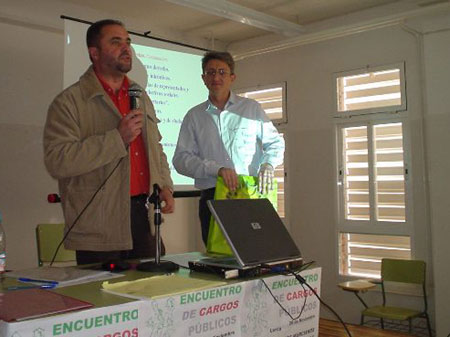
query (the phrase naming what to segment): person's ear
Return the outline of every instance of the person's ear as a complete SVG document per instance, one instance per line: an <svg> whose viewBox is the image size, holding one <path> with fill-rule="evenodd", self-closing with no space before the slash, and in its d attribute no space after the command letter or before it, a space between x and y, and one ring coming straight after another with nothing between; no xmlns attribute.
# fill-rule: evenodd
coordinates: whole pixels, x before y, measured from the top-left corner
<svg viewBox="0 0 450 337"><path fill-rule="evenodd" d="M231 83L232 81L233 83L236 78L236 74L232 74L230 75Z"/></svg>
<svg viewBox="0 0 450 337"><path fill-rule="evenodd" d="M89 47L88 50L89 55L92 62L97 61L98 61L99 57L99 51L97 47Z"/></svg>

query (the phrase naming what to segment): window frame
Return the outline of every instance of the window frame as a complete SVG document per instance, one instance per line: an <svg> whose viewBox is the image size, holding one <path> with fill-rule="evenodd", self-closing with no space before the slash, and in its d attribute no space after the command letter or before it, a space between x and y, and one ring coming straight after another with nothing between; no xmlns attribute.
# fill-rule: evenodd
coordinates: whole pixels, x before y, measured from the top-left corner
<svg viewBox="0 0 450 337"><path fill-rule="evenodd" d="M342 279L351 279L364 278L364 276L341 273L341 246L340 239L342 233L377 235L400 236L408 236L410 239L410 254L412 259L416 256L414 231L413 204L413 173L411 169L411 140L409 120L406 112L392 113L381 112L377 114L359 116L355 116L351 121L347 118L338 118L334 119L334 125L336 144L336 158L335 162L336 182L336 212L337 224L335 228L335 236L336 240L335 245L337 261L336 268L337 275ZM343 138L342 129L350 127L365 126L372 127L379 124L397 123L402 122L403 148L403 157L405 173L405 222L394 222L378 221L372 218L368 221L360 220L353 220L345 219L345 195L344 187L341 181L340 171L343 167L343 163L344 159L343 154ZM368 169L373 170L373 165ZM371 204L372 209L375 204Z"/></svg>
<svg viewBox="0 0 450 337"><path fill-rule="evenodd" d="M333 91L334 89L333 102L334 106L333 113L333 117L349 117L361 115L385 113L386 112L398 112L407 110L406 82L405 77L405 62L398 62L392 64L377 66L368 66L352 70L339 72L333 74ZM344 111L339 111L339 102L338 97L339 93L338 88L338 80L339 78L357 75L361 75L366 73L383 71L394 69L400 69L400 82L401 104L393 106L387 106L372 108Z"/></svg>
<svg viewBox="0 0 450 337"><path fill-rule="evenodd" d="M336 185L336 215L337 223L335 227L336 273L340 279L351 279L364 278L365 276L345 273L345 262L341 258L341 240L342 234L362 234L373 235L404 236L409 237L410 258L415 258L416 252L416 246L414 234L413 175L411 168L411 147L410 122L407 109L405 62L401 62L382 66L369 67L340 72L333 74L334 102L333 122L335 133L335 148L336 154L335 159ZM354 220L346 219L344 176L339 173L344 167L344 139L343 130L349 127L368 126L369 175L373 175L375 167L373 160L373 141L372 132L375 125L402 122L404 176L405 200L405 222L378 221L373 217L376 206L374 202L374 193L375 183L373 178L370 182L370 200L371 216L370 220ZM345 111L338 111L338 100L337 81L338 77L356 75L376 71L388 70L395 68L400 69L400 85L402 104L395 106Z"/></svg>
<svg viewBox="0 0 450 337"><path fill-rule="evenodd" d="M287 124L279 124L275 126L279 133L283 135L285 143L285 151L283 164L284 170L284 194L283 192L284 198L284 217L281 217L285 225L288 225L289 213L288 200L290 200L289 196L290 190L288 182L289 176L288 178L288 173L289 157L287 156L289 145Z"/></svg>

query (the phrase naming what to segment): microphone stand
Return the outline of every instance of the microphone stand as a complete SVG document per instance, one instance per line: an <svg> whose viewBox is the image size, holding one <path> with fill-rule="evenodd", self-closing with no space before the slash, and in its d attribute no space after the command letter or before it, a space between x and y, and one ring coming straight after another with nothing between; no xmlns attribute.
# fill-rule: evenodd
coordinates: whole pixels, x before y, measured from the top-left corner
<svg viewBox="0 0 450 337"><path fill-rule="evenodd" d="M154 220L155 230L156 250L155 261L150 261L141 263L136 266L137 270L151 272L162 272L167 273L172 272L179 269L178 265L172 262L168 261L160 261L161 251L161 236L160 232L161 220L161 203L159 195L160 189L158 185L154 183L153 193L147 200L148 203L154 204Z"/></svg>

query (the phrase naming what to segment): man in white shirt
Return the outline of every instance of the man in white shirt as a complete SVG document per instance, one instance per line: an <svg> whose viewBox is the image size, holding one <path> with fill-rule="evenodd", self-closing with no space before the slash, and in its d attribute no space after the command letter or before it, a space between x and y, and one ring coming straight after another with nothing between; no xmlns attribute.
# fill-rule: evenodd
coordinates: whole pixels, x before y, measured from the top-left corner
<svg viewBox="0 0 450 337"><path fill-rule="evenodd" d="M235 190L238 186L238 175L260 176L260 192L272 189L272 181L274 168L283 162L284 154L284 141L257 101L237 96L231 90L231 86L236 77L234 70L234 60L228 52L207 52L202 60L202 78L209 91L208 100L192 108L186 115L182 124L173 160L173 164L178 173L194 178L196 187L202 191L199 206L199 213L202 229L202 238L206 246L211 215L207 206L206 201L214 198L215 185L218 176L222 177L227 187L231 190Z"/></svg>

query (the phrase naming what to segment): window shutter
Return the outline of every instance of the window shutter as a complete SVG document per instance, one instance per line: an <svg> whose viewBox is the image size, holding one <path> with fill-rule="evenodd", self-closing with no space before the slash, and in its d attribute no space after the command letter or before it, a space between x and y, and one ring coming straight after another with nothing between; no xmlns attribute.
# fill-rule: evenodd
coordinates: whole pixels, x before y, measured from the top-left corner
<svg viewBox="0 0 450 337"><path fill-rule="evenodd" d="M272 120L278 120L283 118L282 92L283 88L281 87L274 87L276 88L271 88L242 93L241 96L253 99L257 101L262 107L268 116Z"/></svg>
<svg viewBox="0 0 450 337"><path fill-rule="evenodd" d="M376 185L375 184L376 202L376 215L378 221L405 222L406 218L405 211L405 197L404 174L403 143L402 123L393 123L391 124L380 124L374 126L374 154Z"/></svg>
<svg viewBox="0 0 450 337"><path fill-rule="evenodd" d="M386 67L370 68L348 72L342 77L342 73L334 75L336 86L336 108L337 116L345 114L352 115L367 113L378 113L388 111L398 111L406 109L405 87L404 80L404 64L402 63Z"/></svg>
<svg viewBox="0 0 450 337"><path fill-rule="evenodd" d="M343 161L344 165L343 172L344 191L345 217L349 220L371 220L371 207L374 208L375 221L406 222L405 201L403 142L402 123L387 123L370 126L364 126L342 128L343 144ZM371 205L371 193L375 194L375 204Z"/></svg>
<svg viewBox="0 0 450 337"><path fill-rule="evenodd" d="M365 222L364 233L359 233L356 229L354 233L340 232L340 270L341 274L363 277L380 277L381 258L411 259L410 236L405 236L370 234L371 230L376 227L378 223L386 223L390 226L394 226L399 222L406 222L405 201L405 173L402 122L383 123L346 127L341 129L342 152L343 166L340 173L343 184L342 189L345 221Z"/></svg>
<svg viewBox="0 0 450 337"><path fill-rule="evenodd" d="M411 259L410 238L405 236L374 235L372 234L361 234L341 233L340 237L341 265L341 274L363 277L368 277L379 278L380 274L381 258L407 259Z"/></svg>
<svg viewBox="0 0 450 337"><path fill-rule="evenodd" d="M353 220L370 220L369 189L369 166L367 126L360 127L351 127L343 129L344 153L344 173L345 213L346 219Z"/></svg>

